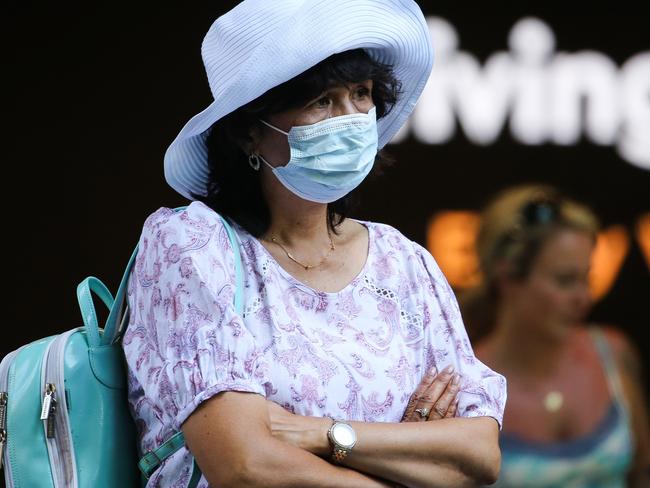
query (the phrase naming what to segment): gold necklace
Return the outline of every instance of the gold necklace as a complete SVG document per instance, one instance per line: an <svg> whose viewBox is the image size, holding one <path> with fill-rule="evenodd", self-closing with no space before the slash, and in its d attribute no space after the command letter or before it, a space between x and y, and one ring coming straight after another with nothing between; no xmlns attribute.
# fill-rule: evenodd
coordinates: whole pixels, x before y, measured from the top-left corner
<svg viewBox="0 0 650 488"><path fill-rule="evenodd" d="M306 271L310 269L316 268L322 265L323 263L335 249L331 236L329 228L328 229L328 236L330 243L330 247L327 253L320 261L320 262L314 265L307 265L301 262L292 256L290 252L276 239L274 235L271 235L271 241L279 246L285 253L288 258L305 269Z"/></svg>

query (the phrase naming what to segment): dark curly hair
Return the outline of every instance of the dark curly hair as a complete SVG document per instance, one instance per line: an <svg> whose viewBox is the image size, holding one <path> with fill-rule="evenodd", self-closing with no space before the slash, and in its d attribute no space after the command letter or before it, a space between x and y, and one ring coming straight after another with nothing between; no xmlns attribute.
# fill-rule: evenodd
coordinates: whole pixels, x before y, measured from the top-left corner
<svg viewBox="0 0 650 488"><path fill-rule="evenodd" d="M203 202L215 211L240 225L255 237L261 236L270 226L270 212L263 195L258 172L253 170L248 163L248 156L242 148L253 143L252 134L261 130L259 119L266 119L270 115L303 105L333 86L360 82L369 79L373 80L372 96L378 119L388 114L395 104L400 93L400 83L394 76L392 66L376 62L363 49L355 49L331 56L294 78L274 88L216 122L209 130L206 141L208 151L209 181L206 196L192 195L195 199ZM354 198L354 191L327 206L328 224L332 232L346 218ZM387 159L378 153L373 170L376 174Z"/></svg>

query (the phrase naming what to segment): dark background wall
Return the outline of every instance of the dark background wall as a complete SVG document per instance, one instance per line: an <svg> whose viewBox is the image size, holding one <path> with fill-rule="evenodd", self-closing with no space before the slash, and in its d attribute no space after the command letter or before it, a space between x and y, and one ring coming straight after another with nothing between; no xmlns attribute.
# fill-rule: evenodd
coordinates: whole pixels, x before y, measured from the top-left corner
<svg viewBox="0 0 650 488"><path fill-rule="evenodd" d="M45 5L11 2L3 6L3 76L5 83L3 164L5 269L3 307L7 317L1 330L0 357L25 342L81 324L75 294L76 284L88 275L98 276L114 291L146 217L160 206L180 206L186 202L165 184L162 168L163 152L185 122L211 101L200 58L200 43L212 20L237 2L209 2L170 7L158 1L153 8L91 4L78 8L61 1ZM527 146L514 141L506 129L495 144L482 147L471 144L459 129L451 141L442 145L424 145L411 138L388 149L397 162L383 178L363 183L361 205L355 217L386 222L402 230L407 236L424 244L427 220L440 209L477 209L495 191L516 182L539 181L552 183L594 206L605 225L622 224L631 232L640 214L650 211L650 172L625 163L612 146L597 146L585 140L574 146ZM494 51L507 49L507 35L514 23L524 15L535 15L547 22L555 32L558 49L569 51L592 49L605 53L619 65L638 52L650 49L647 17L640 9L641 2L613 2L598 8L584 2L584 10L567 11L565 6L549 4L538 8L525 1L486 5L450 1L420 2L425 14L441 16L456 26L462 48L483 61ZM616 324L632 338L643 354L647 378L650 372L650 345L643 339L650 320L650 274L638 244L634 240L613 289L594 308L591 319Z"/></svg>

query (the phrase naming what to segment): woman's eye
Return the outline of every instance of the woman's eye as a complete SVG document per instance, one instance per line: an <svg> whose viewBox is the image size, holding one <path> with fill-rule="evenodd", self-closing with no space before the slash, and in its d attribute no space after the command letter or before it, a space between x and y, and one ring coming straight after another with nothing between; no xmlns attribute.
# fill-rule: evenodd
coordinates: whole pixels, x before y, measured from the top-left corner
<svg viewBox="0 0 650 488"><path fill-rule="evenodd" d="M556 283L561 287L565 288L569 288L580 284L584 284L588 283L588 279L587 275L583 276L575 274L564 274L555 276Z"/></svg>
<svg viewBox="0 0 650 488"><path fill-rule="evenodd" d="M360 86L362 87L358 87L356 91L356 96L359 98L364 98L370 95L370 90L364 86Z"/></svg>
<svg viewBox="0 0 650 488"><path fill-rule="evenodd" d="M331 101L329 97L328 97L325 96L318 99L314 102L314 106L319 107L328 107Z"/></svg>

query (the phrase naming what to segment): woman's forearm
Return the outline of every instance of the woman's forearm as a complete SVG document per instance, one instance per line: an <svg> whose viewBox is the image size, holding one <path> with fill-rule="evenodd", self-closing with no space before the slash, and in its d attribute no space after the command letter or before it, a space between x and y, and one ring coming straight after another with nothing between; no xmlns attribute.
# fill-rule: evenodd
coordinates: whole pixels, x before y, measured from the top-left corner
<svg viewBox="0 0 650 488"><path fill-rule="evenodd" d="M256 394L233 392L225 392L205 401L186 421L182 427L187 444L202 472L211 486L225 487L306 488L386 488L392 485L368 475L360 473L351 468L334 466L314 454L272 436L268 419L267 400Z"/></svg>
<svg viewBox="0 0 650 488"><path fill-rule="evenodd" d="M493 419L483 417L474 419L458 418L419 423L376 423L350 422L357 434L357 444L344 461L344 465L360 471L391 480L408 487L469 486L492 483L497 479L500 462L500 451L498 445L498 426ZM310 433L303 440L301 447L321 456L328 454L330 449L325 432L331 420L311 418Z"/></svg>
<svg viewBox="0 0 650 488"><path fill-rule="evenodd" d="M286 488L292 487L301 488L386 488L394 485L347 467L333 465L313 454L273 439L258 438L254 447L244 454L248 460L241 469L231 472L234 476L225 484L215 484L215 486L234 487L245 487Z"/></svg>
<svg viewBox="0 0 650 488"><path fill-rule="evenodd" d="M416 423L352 423L358 438L357 444L345 464L355 469L393 480L410 487L425 487L448 486L457 486L493 483L497 479L500 462L500 452L498 444L498 426L493 419L483 417L473 419L465 418L444 419L432 422Z"/></svg>

